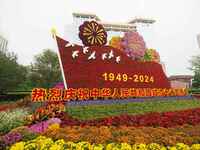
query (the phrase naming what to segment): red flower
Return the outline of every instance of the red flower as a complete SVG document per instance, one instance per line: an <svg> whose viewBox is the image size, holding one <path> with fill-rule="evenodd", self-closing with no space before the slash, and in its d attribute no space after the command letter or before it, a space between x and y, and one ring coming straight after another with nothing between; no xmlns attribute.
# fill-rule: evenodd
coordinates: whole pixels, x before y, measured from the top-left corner
<svg viewBox="0 0 200 150"><path fill-rule="evenodd" d="M152 113L141 115L125 115L127 114L117 116L104 118L100 119L90 120L84 121L80 121L76 119L72 118L68 116L62 117L62 126L69 125L73 126L74 125L87 126L85 125L94 126L101 126L99 125L114 126L122 125L131 126L143 126L162 127L172 127L181 125L185 124L189 124L193 125L200 124L200 116L199 118L200 112L200 108L195 108L197 109L191 109L187 110L170 112L160 113Z"/></svg>

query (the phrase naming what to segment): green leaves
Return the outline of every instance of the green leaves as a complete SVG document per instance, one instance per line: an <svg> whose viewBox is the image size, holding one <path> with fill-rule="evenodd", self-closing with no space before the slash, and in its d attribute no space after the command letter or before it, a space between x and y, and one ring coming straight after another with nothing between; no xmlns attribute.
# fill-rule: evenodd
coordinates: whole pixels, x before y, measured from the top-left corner
<svg viewBox="0 0 200 150"><path fill-rule="evenodd" d="M33 85L33 87L40 87L47 88L52 87L55 83L60 82L62 81L62 77L58 59L57 54L53 51L49 49L45 49L41 54L35 56L33 64L32 63L31 68L30 79Z"/></svg>
<svg viewBox="0 0 200 150"><path fill-rule="evenodd" d="M200 55L198 56L193 56L191 60L190 59L191 68L188 68L194 72L194 77L192 83L192 87L195 88L200 88Z"/></svg>
<svg viewBox="0 0 200 150"><path fill-rule="evenodd" d="M23 66L17 63L17 58L16 54L8 52L9 51L0 51L0 85L0 91L11 90L16 89L20 84L24 82L26 74L26 68Z"/></svg>

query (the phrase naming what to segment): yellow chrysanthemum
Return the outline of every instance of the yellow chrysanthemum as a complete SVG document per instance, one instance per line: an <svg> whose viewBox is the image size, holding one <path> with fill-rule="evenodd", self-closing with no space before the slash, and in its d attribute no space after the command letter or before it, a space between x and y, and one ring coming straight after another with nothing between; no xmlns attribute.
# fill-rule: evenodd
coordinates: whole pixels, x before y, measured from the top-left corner
<svg viewBox="0 0 200 150"><path fill-rule="evenodd" d="M12 146L11 146L10 150L24 150L24 148L25 142L19 142L17 143Z"/></svg>
<svg viewBox="0 0 200 150"><path fill-rule="evenodd" d="M60 124L56 123L53 124L48 127L48 130L56 130L60 129Z"/></svg>
<svg viewBox="0 0 200 150"><path fill-rule="evenodd" d="M147 150L147 148L145 144L134 144L132 148L134 150Z"/></svg>
<svg viewBox="0 0 200 150"><path fill-rule="evenodd" d="M49 150L63 150L63 146L58 144L53 144L50 148Z"/></svg>
<svg viewBox="0 0 200 150"><path fill-rule="evenodd" d="M191 146L191 150L200 150L200 144L194 144Z"/></svg>

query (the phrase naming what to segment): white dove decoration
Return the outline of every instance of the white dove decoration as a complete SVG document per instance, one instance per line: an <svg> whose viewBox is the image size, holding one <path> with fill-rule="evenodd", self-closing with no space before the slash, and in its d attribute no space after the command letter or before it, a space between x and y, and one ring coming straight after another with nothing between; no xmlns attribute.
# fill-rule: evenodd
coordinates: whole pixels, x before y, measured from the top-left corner
<svg viewBox="0 0 200 150"><path fill-rule="evenodd" d="M119 63L121 59L121 57L119 56L116 57L116 62Z"/></svg>
<svg viewBox="0 0 200 150"><path fill-rule="evenodd" d="M72 43L68 43L64 46L67 47L73 46L72 47L75 45Z"/></svg>
<svg viewBox="0 0 200 150"><path fill-rule="evenodd" d="M83 49L83 53L86 54L88 51L89 53L88 47L84 47Z"/></svg>
<svg viewBox="0 0 200 150"><path fill-rule="evenodd" d="M113 50L111 50L109 54L108 59L110 59L114 57Z"/></svg>
<svg viewBox="0 0 200 150"><path fill-rule="evenodd" d="M105 60L107 57L107 53L103 53L102 56L102 60Z"/></svg>
<svg viewBox="0 0 200 150"><path fill-rule="evenodd" d="M79 57L78 56L79 51L77 50L78 51L74 51L73 50L72 55L73 60L75 57Z"/></svg>
<svg viewBox="0 0 200 150"><path fill-rule="evenodd" d="M96 59L96 55L95 57L96 51L95 51L93 52L92 53L88 58L88 60L92 59Z"/></svg>

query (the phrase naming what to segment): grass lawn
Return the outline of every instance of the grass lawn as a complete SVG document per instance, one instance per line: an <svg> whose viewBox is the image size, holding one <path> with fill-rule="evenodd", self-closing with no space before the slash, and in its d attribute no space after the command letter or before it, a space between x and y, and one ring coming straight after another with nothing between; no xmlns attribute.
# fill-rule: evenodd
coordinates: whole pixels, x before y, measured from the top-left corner
<svg viewBox="0 0 200 150"><path fill-rule="evenodd" d="M168 100L166 101L159 101L139 102L135 102L124 104L98 105L78 106L71 106L67 108L69 114L72 116L83 120L88 119L102 118L104 117L113 116L126 113L127 114L131 114L133 115L138 114L142 114L152 112L164 112L169 111L182 110L187 109L200 107L200 100Z"/></svg>

